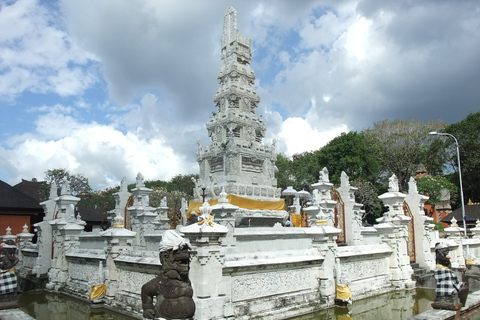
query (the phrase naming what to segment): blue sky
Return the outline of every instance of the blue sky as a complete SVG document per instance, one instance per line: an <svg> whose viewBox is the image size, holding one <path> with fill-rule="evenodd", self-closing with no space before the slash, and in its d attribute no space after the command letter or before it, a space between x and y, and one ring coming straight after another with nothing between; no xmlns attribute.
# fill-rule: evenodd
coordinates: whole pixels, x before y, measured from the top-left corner
<svg viewBox="0 0 480 320"><path fill-rule="evenodd" d="M224 13L231 4L237 11L238 26L241 33L252 39L253 50L252 66L255 70L257 91L261 99L258 112L267 124L266 144L277 138L277 150L288 155L317 149L342 132L363 130L384 119L440 120L454 124L480 108L480 3L476 1L352 1L292 1L284 0L256 1L225 1L213 0L191 1L105 0L101 1L71 0L66 1L9 0L0 2L0 179L14 185L23 179L43 179L45 170L59 168L86 175L95 190L117 185L124 176L133 183L137 172L142 172L147 180L168 180L176 174L197 173L196 140L209 145L205 124L215 108L212 99L218 86L217 75L221 65L220 46Z"/></svg>

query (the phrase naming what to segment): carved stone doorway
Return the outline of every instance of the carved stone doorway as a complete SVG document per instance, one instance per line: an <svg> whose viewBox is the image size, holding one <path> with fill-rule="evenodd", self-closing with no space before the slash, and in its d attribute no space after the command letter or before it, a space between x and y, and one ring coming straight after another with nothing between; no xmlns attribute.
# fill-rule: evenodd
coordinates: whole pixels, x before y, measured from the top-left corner
<svg viewBox="0 0 480 320"><path fill-rule="evenodd" d="M404 201L403 206L404 215L410 217L411 219L408 224L407 227L408 233L407 242L407 246L408 254L410 258L410 262L413 263L416 261L415 247L415 243L414 222L414 218L412 214L408 204Z"/></svg>
<svg viewBox="0 0 480 320"><path fill-rule="evenodd" d="M335 215L335 219L334 226L339 229L341 229L341 233L339 234L337 239L337 243L345 243L346 241L345 224L345 206L340 194L337 190L332 190L331 195L332 199L337 202L337 203L334 210Z"/></svg>

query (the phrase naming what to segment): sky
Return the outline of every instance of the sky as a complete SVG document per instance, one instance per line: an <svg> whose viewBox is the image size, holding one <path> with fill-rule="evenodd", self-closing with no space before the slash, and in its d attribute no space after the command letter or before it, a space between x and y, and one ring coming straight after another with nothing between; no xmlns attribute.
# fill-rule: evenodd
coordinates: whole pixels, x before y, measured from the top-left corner
<svg viewBox="0 0 480 320"><path fill-rule="evenodd" d="M205 125L215 108L212 98L219 86L216 78L221 66L220 49L224 14L230 5L236 9L239 32L252 40L253 55L251 64L256 76L255 86L261 100L256 112L263 117L268 129L263 143L270 145L275 138L277 151L288 156L318 149L343 132L362 131L385 119L441 120L447 123L455 123L480 110L480 2L476 0L402 0L394 1L372 0L244 0L232 1L210 0L57 0L0 0L0 179L14 186L23 179L45 179L45 170L63 168L74 174L84 174L95 191L118 185L124 176L132 184L140 171L147 180L169 180L176 175L198 173L199 169L196 159L197 139L204 145L210 144Z"/></svg>

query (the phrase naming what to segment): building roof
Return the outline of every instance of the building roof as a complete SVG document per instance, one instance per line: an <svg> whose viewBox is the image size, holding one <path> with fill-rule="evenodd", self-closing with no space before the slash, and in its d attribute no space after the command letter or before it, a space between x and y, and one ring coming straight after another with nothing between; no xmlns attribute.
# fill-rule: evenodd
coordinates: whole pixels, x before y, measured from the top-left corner
<svg viewBox="0 0 480 320"><path fill-rule="evenodd" d="M0 180L0 209L4 209L19 211L26 209L30 211L34 211L43 210L38 201L24 193L16 189L3 181Z"/></svg>
<svg viewBox="0 0 480 320"><path fill-rule="evenodd" d="M44 189L42 193L40 187L44 186L48 186L47 185L46 181L37 181L35 178L31 181L23 179L22 178L22 182L19 183L12 187L20 191L38 201L39 203L48 199L48 196L47 189Z"/></svg>
<svg viewBox="0 0 480 320"><path fill-rule="evenodd" d="M474 222L478 220L480 220L480 204L468 204L466 205L465 206L465 213L466 221L469 222ZM459 207L450 213L441 220L441 222L450 223L453 217L458 221L463 221L462 212L462 207Z"/></svg>

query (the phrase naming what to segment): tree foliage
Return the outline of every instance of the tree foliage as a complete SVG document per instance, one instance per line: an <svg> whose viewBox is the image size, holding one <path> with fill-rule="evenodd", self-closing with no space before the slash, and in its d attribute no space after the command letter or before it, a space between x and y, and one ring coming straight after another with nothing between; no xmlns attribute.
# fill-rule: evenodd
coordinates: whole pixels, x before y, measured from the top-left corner
<svg viewBox="0 0 480 320"><path fill-rule="evenodd" d="M480 201L480 112L469 114L465 119L457 123L449 125L445 131L451 134L457 138L459 146L461 167L464 193L465 200L470 199L475 202ZM449 154L450 163L457 174L450 175L456 185L459 185L458 168L458 164L455 144L453 139L448 137L444 137L445 141L451 148Z"/></svg>
<svg viewBox="0 0 480 320"><path fill-rule="evenodd" d="M448 190L452 194L457 194L458 189L453 183L443 176L424 176L426 177L421 177L417 179L417 189L420 194L424 194L429 196L429 203L434 206L438 204L441 200L443 190Z"/></svg>
<svg viewBox="0 0 480 320"><path fill-rule="evenodd" d="M410 177L415 175L416 169L420 163L424 163L428 169L433 168L437 169L435 165L436 162L431 163L430 159L437 157L443 158L437 143L433 143L434 140L427 134L432 131L441 131L447 124L437 121L421 122L413 119L405 120L396 120L392 121L386 120L375 123L373 128L364 131L370 151L375 158L379 161L384 178L389 176L394 173L398 179L402 190L406 190Z"/></svg>
<svg viewBox="0 0 480 320"><path fill-rule="evenodd" d="M65 169L55 169L51 170L47 170L45 173L45 179L48 185L49 190L51 183L55 182L58 188L60 189L62 185L65 178L69 181L71 190L73 195L89 194L92 190L89 184L88 179L82 174L72 174Z"/></svg>
<svg viewBox="0 0 480 320"><path fill-rule="evenodd" d="M358 189L355 192L355 201L358 203L363 204L363 209L366 210L362 220L366 221L371 224L375 223L374 219L380 217L384 211L383 203L378 197L379 194L377 189L373 183L369 181L361 180L352 180L350 184Z"/></svg>
<svg viewBox="0 0 480 320"><path fill-rule="evenodd" d="M326 166L329 172L330 181L335 184L339 184L341 172L344 171L351 180L357 180L368 181L374 183L377 179L379 171L379 164L370 151L366 143L365 135L355 132L343 133L339 136L335 138L322 148L316 152L317 156L318 169L316 173L318 178L318 171Z"/></svg>

